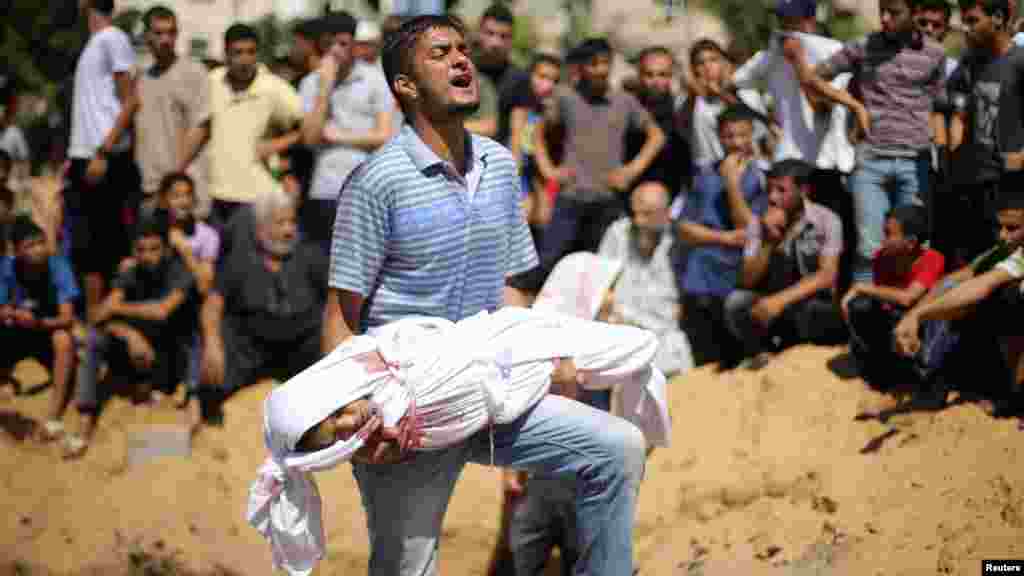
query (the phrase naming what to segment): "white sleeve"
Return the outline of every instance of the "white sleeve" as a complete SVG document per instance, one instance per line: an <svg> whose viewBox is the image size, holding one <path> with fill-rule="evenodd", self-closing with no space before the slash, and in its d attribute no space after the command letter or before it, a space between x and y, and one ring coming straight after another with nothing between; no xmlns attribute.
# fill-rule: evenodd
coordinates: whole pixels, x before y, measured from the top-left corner
<svg viewBox="0 0 1024 576"><path fill-rule="evenodd" d="M762 80L767 76L768 67L770 60L770 53L766 50L761 50L752 57L742 66L734 72L732 80L736 87L742 89L749 89L753 88Z"/></svg>
<svg viewBox="0 0 1024 576"><path fill-rule="evenodd" d="M315 107L319 91L319 73L308 74L300 83L299 88L299 94L302 100L303 106L303 112L307 114L312 112Z"/></svg>
<svg viewBox="0 0 1024 576"><path fill-rule="evenodd" d="M117 29L116 32L108 35L104 44L109 60L112 73L130 72L135 68L137 57L136 53L127 34Z"/></svg>

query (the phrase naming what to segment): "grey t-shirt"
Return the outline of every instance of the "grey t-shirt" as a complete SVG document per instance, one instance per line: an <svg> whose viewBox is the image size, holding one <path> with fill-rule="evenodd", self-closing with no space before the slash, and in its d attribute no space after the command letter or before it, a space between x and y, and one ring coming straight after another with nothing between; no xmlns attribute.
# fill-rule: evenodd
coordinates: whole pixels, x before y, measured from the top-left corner
<svg viewBox="0 0 1024 576"><path fill-rule="evenodd" d="M949 83L950 99L954 110L967 115L966 153L970 158L958 163L958 168L974 170L972 174L961 174L963 181L997 181L1003 169L1002 154L1024 150L1024 103L1021 93L1024 88L1024 48L1016 47L1001 57L995 58L975 52L969 52L961 60Z"/></svg>

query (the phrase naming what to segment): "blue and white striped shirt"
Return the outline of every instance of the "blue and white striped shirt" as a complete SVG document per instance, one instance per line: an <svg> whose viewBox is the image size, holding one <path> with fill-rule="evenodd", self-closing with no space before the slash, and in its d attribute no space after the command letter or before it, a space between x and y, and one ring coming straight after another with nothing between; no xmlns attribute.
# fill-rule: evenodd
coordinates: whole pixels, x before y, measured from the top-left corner
<svg viewBox="0 0 1024 576"><path fill-rule="evenodd" d="M405 125L400 134L356 169L340 193L332 243L329 286L357 293L366 297L360 326L362 331L410 315L430 315L456 321L484 310L495 310L501 305L505 278L534 268L538 262L532 239L519 205L520 185L516 163L510 152L493 140L471 134L467 140L469 167L465 179L427 147L411 127Z"/></svg>

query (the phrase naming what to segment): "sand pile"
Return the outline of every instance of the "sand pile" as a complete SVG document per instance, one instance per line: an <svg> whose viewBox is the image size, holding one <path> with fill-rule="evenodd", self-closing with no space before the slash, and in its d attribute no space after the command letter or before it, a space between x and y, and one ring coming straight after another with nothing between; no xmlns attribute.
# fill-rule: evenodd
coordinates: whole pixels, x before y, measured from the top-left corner
<svg viewBox="0 0 1024 576"><path fill-rule="evenodd" d="M880 421L855 419L859 413L878 407L885 399L848 372L843 348L801 347L780 356L763 369L719 374L706 368L674 381L670 391L675 429L674 446L653 455L642 491L636 530L636 553L642 575L751 574L977 574L981 558L1024 558L1024 471L1019 464L1023 436L1014 420L993 420L975 405L959 404L937 413L917 412ZM56 446L40 446L24 436L43 416L48 390L0 405L0 509L0 573L66 574L125 572L158 558L176 557L184 573L269 574L269 550L244 520L247 486L264 455L260 431L260 404L270 385L265 383L237 394L226 407L226 427L206 430L195 440L190 458L168 457L130 466L126 455L140 433L177 422L181 415L170 405L143 409L116 398L105 409L95 445L82 461L63 462ZM483 574L496 535L499 505L498 473L470 465L461 478L446 518L441 566L447 575ZM347 466L318 478L325 498L329 554L323 574L365 574L366 532L357 490ZM32 384L40 382L40 371L23 365L20 374Z"/></svg>

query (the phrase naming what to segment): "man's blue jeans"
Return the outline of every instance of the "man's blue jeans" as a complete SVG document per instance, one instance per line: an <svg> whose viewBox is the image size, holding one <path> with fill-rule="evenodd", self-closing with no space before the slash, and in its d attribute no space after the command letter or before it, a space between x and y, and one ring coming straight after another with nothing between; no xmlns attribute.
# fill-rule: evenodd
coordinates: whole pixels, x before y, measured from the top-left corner
<svg viewBox="0 0 1024 576"><path fill-rule="evenodd" d="M892 157L872 155L865 155L849 178L849 187L853 197L857 234L857 254L854 260L853 281L858 282L872 282L872 258L881 245L886 214L894 207L909 205L923 206L928 184L928 165L925 157Z"/></svg>
<svg viewBox="0 0 1024 576"><path fill-rule="evenodd" d="M637 488L642 475L646 445L642 434L632 423L561 396L549 395L515 422L494 427L494 465L548 475L576 479L577 544L579 553L575 574L593 576L630 576L633 568L633 526ZM484 430L463 444L440 451L415 454L409 461L386 465L353 464L353 472L359 485L366 514L371 548L369 570L370 576L437 576L438 538L446 508L461 470L468 461L488 465L491 461L490 431Z"/></svg>

